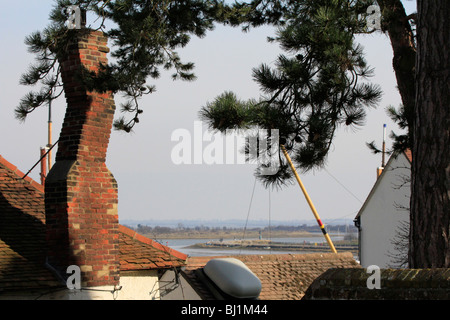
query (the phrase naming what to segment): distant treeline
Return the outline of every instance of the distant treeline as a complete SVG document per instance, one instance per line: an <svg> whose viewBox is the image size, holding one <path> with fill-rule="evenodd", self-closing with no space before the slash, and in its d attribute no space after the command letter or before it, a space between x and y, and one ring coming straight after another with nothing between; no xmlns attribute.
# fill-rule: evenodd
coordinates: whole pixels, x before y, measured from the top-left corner
<svg viewBox="0 0 450 320"><path fill-rule="evenodd" d="M310 225L302 224L304 225L294 226L283 226L285 225L271 227L270 226L270 230L275 231L288 231L294 232L299 231L316 232L320 232L320 229L318 225ZM353 225L328 225L327 224L326 229L328 232L339 233L357 233L357 228ZM263 229L269 229L268 227L267 227Z"/></svg>
<svg viewBox="0 0 450 320"><path fill-rule="evenodd" d="M244 228L230 227L225 226L221 227L211 227L203 225L192 227L186 227L181 223L176 227L154 226L155 227L139 224L135 228L138 233L145 234L167 234L183 232L232 232L236 232L244 230ZM319 226L313 226L304 224L297 226L287 226L283 225L260 228L247 228L248 231L265 232L271 231L274 232L320 232ZM329 233L356 233L357 231L356 227L352 225L329 225L325 227Z"/></svg>

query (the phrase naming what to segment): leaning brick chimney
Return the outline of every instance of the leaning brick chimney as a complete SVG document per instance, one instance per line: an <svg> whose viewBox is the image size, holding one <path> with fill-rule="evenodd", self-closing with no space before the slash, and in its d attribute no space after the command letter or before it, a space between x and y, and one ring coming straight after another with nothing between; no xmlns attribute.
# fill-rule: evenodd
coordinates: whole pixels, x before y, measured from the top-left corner
<svg viewBox="0 0 450 320"><path fill-rule="evenodd" d="M79 265L81 272L81 283L83 287L115 285L119 282L118 238L117 182L106 166L105 162L115 109L112 92L99 92L87 89L80 80L80 70L84 68L91 71L98 72L100 64L107 64L107 39L101 32L84 29L71 31L74 36L66 55L59 59L67 106L64 122L61 130L55 162L47 177L45 187L45 203L48 249L48 264L60 273L63 277L67 277L66 270L69 265Z"/></svg>

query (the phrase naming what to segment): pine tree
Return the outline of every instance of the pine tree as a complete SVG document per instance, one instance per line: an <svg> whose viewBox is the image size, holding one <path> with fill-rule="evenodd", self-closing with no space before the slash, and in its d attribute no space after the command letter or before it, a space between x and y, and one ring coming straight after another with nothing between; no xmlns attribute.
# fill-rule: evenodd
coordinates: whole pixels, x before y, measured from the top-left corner
<svg viewBox="0 0 450 320"><path fill-rule="evenodd" d="M415 117L411 188L412 194L411 200L410 247L409 263L411 268L450 268L450 136L450 110L449 105L450 79L450 58L449 54L450 27L447 19L450 14L450 3L445 0L426 1L418 0L418 28L416 76L417 90L416 101L414 113Z"/></svg>
<svg viewBox="0 0 450 320"><path fill-rule="evenodd" d="M347 26L350 33L357 34L364 34L381 31L389 37L393 52L393 67L396 75L399 92L403 103L398 107L390 106L386 109L388 116L397 123L400 129L408 132L399 134L391 131L391 137L395 143L389 153L405 150L412 147L413 135L413 111L415 99L415 82L416 32L415 28L417 15L415 13L407 15L401 0L379 0L375 2L371 0L344 1L276 0L253 0L248 2L236 2L233 6L222 8L220 17L222 22L235 26L243 25L243 30L247 31L252 27L268 24L280 27L286 25L293 13L304 14L309 14L309 8L316 6L341 4L343 8L347 8L349 14L358 14L363 27L354 28L354 24ZM364 28L368 27L366 19L370 18L372 8L377 8L380 15L380 22L378 28ZM373 141L367 144L374 153L382 152Z"/></svg>
<svg viewBox="0 0 450 320"><path fill-rule="evenodd" d="M449 27L448 22L450 6L448 1L444 0L429 1L417 0L418 13L407 16L401 0L378 0L381 16L381 30L389 36L393 51L393 67L396 75L399 92L403 103L399 108L389 107L388 113L401 129L407 129L408 133L400 135L393 134L395 150L410 148L413 155L411 179L411 204L409 242L409 268L448 268L450 264L449 189L449 145L448 105L449 101L448 62ZM254 0L247 4L238 4L224 10L223 20L235 25L243 24L245 29L266 23L280 26L282 31L289 28L294 14L317 15L316 6L321 6L332 9L339 4L350 9L359 5L368 6L370 1L336 1L280 0L276 1L262 0ZM219 109L217 101L207 106L202 112L206 117L215 118L216 122L211 124L226 123L229 119L221 119L213 113L218 108L222 115L234 108L232 114L239 114L243 124L245 119L239 111L249 106L237 100L228 110L223 105ZM360 33L361 30L353 29L351 24L344 23L349 33ZM290 118L288 114L282 114L279 119L298 121L298 117ZM336 15L340 22L345 20L342 16ZM294 41L302 41L293 36ZM374 151L377 147L372 144Z"/></svg>
<svg viewBox="0 0 450 320"><path fill-rule="evenodd" d="M144 95L154 92L156 86L147 84L148 79L157 79L160 75L161 69L174 70L173 79L194 80L193 63L182 61L176 50L187 45L192 36L203 37L208 30L212 30L215 18L221 7L221 1L183 0L112 0L108 1L94 0L57 0L50 16L50 25L42 31L35 32L25 39L30 51L36 55L36 63L21 77L21 85L40 85L40 91L27 93L21 100L15 111L17 119L24 120L30 112L52 100L58 98L63 92L58 61L67 51L68 40L73 36L73 30L69 30L66 24L71 6L76 5L96 23L89 24L84 30L97 29L102 30L112 43L111 62L103 67L97 75L81 70L80 75L86 85L99 91L110 90L114 93L121 93L128 99L121 107L122 111L132 113L131 119L121 117L115 121L115 128L129 132L139 120L139 116L143 111L139 104L139 99Z"/></svg>
<svg viewBox="0 0 450 320"><path fill-rule="evenodd" d="M281 1L254 1L256 7L262 3L270 4L271 8L264 6L259 15L251 9L246 21L253 25L269 22L276 23L279 27L275 38L270 40L278 42L286 53L278 57L274 69L264 64L253 70L253 78L260 85L263 95L258 100L240 101L234 93L227 92L202 108L200 115L212 128L222 131L231 128L241 128L256 127L266 129L278 129L283 144L290 153L295 166L306 171L324 164L336 130L340 126L358 126L363 124L367 107L376 106L381 96L381 91L379 87L366 81L374 73L365 60L362 48L355 42L354 35L368 29L363 14L367 9L367 2L315 0L313 1L283 1L285 7L281 6ZM282 185L292 177L288 166L282 163L276 175L260 175L261 167L256 174L266 184ZM256 9L245 5L236 7L226 13L233 23L243 23L237 17L241 12L244 17L249 8ZM271 14L266 14L264 10L268 10Z"/></svg>

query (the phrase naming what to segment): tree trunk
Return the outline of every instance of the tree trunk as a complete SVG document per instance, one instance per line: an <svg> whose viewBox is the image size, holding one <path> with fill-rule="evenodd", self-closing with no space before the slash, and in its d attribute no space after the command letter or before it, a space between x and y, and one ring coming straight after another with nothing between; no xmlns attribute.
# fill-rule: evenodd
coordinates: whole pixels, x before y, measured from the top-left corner
<svg viewBox="0 0 450 320"><path fill-rule="evenodd" d="M416 71L416 95L413 151L411 193L411 209L409 263L411 268L450 268L449 222L450 208L449 204L450 186L450 137L449 128L450 108L449 103L450 81L450 34L449 30L450 0L418 0L417 50Z"/></svg>
<svg viewBox="0 0 450 320"><path fill-rule="evenodd" d="M412 126L413 122L413 110L415 103L415 83L414 78L415 68L416 50L413 32L408 17L400 0L378 0L383 19L382 30L388 33L393 51L393 67L396 77L398 89L405 109L405 114L408 121L409 128L408 132L409 136L409 141L413 142L413 131Z"/></svg>

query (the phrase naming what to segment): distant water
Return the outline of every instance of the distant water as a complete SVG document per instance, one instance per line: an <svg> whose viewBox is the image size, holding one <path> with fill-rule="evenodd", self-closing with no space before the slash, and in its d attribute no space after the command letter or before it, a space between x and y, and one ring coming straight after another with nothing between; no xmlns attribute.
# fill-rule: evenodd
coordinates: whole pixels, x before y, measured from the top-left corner
<svg viewBox="0 0 450 320"><path fill-rule="evenodd" d="M200 243L205 243L211 241L218 241L221 239L153 239L156 241L171 248L190 256L213 256L234 255L263 254L269 254L304 253L303 251L289 250L284 251L280 250L272 250L268 249L262 250L227 249L217 248L189 248L189 246ZM272 238L271 240L275 242L298 243L300 244L305 242L322 244L327 242L321 233L316 236L310 237L288 238ZM332 241L336 241L343 240L344 236L342 235L330 235ZM255 238L244 239L247 240L255 240ZM226 240L234 240L232 239L223 239Z"/></svg>

